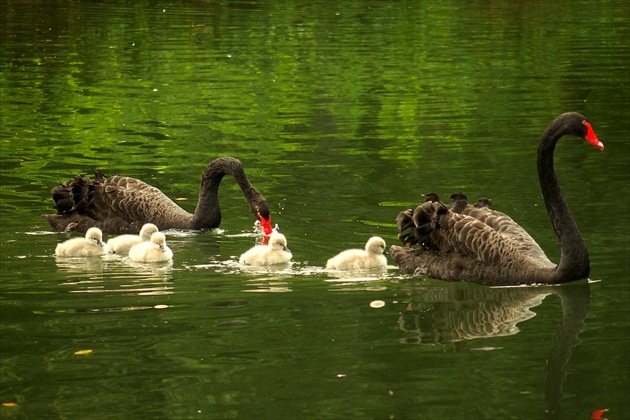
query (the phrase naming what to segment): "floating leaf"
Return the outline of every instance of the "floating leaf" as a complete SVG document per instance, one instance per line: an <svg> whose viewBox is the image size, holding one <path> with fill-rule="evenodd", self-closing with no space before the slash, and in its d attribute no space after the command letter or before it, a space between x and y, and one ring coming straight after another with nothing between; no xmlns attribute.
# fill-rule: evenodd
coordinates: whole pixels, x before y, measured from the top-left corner
<svg viewBox="0 0 630 420"><path fill-rule="evenodd" d="M13 402L4 402L1 404L5 407L17 407L18 405L17 403Z"/></svg>
<svg viewBox="0 0 630 420"><path fill-rule="evenodd" d="M74 355L88 355L92 353L94 351L90 349L86 349L84 350L79 350L74 353Z"/></svg>

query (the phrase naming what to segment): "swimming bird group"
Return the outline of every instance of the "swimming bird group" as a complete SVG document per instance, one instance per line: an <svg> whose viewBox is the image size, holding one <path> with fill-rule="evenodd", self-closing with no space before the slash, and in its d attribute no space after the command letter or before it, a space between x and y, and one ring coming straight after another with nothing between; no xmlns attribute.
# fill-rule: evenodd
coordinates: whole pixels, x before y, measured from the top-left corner
<svg viewBox="0 0 630 420"><path fill-rule="evenodd" d="M426 276L449 281L469 281L487 285L552 284L587 278L590 272L590 263L587 248L562 194L554 167L553 158L556 143L565 135L581 137L600 150L604 149L585 116L574 112L559 115L542 134L537 153L537 166L540 184L548 215L560 245L561 256L558 264L551 262L541 248L527 232L506 214L489 208L492 202L484 197L472 206L463 193L451 194L452 203L444 204L435 193L427 194L425 202L401 212L396 219L401 246L392 245L390 255L402 271L417 276ZM208 165L202 176L197 207L193 214L182 209L158 189L136 179L116 175L108 178L98 171L93 181L79 176L52 189L51 194L58 214L43 215L52 226L60 230L87 232L85 238L76 238L59 245L56 251L57 255L74 256L103 255L108 247L102 241L102 231L110 233L136 233L149 222L157 229L209 229L219 226L221 219L218 197L218 187L225 174L233 176L241 189L253 215L260 223L268 240L267 245L258 245L240 255L239 262L244 265L272 265L290 262L292 258L285 236L271 229L271 217L266 199L247 179L240 161L226 157L216 159ZM352 249L341 252L327 261L326 268L333 270L367 269L386 265L385 242L381 237L371 237L363 249ZM141 260L154 260L157 253L170 254L162 233L141 233L141 242L128 251Z"/></svg>
<svg viewBox="0 0 630 420"><path fill-rule="evenodd" d="M73 238L57 245L55 255L62 257L85 257L100 256L109 253L128 256L131 261L149 263L169 261L173 259L173 252L166 244L166 238L164 234L158 231L155 225L148 223L143 226L139 235L124 234L110 239L107 243L103 242L103 235L101 230L96 227L89 228L84 238ZM387 265L387 261L384 255L385 251L385 241L379 237L371 237L366 246L366 250L346 250L328 261L326 268L342 270L365 269ZM241 255L238 262L245 266L267 266L287 263L291 262L292 254L287 247L287 238L282 234L276 231L269 234L265 244L256 245Z"/></svg>
<svg viewBox="0 0 630 420"><path fill-rule="evenodd" d="M86 257L101 256L108 253L128 256L131 261L140 262L159 262L170 261L173 256L172 250L166 245L166 238L164 234L158 231L157 226L147 222L142 228L139 235L133 235L127 234L112 238L107 243L103 242L103 232L97 227L92 227L88 229L84 238L73 238L57 245L55 251L55 255L61 257Z"/></svg>
<svg viewBox="0 0 630 420"><path fill-rule="evenodd" d="M348 270L357 270L374 268L384 266L388 263L385 254L385 241L379 237L371 237L365 247L365 251L357 249L350 249L342 252L328 261L326 267L327 269ZM257 245L251 248L240 256L239 263L243 265L254 266L263 266L290 263L293 255L287 247L287 241L285 235L275 232L270 235L267 245Z"/></svg>

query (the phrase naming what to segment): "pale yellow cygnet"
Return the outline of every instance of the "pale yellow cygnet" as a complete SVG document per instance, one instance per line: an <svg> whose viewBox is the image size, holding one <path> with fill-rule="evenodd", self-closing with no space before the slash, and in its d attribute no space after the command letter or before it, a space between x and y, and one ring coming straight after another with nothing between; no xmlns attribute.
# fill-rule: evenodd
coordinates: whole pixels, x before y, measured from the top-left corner
<svg viewBox="0 0 630 420"><path fill-rule="evenodd" d="M257 245L247 251L240 256L239 263L243 265L260 266L280 264L291 262L292 254L287 247L287 241L285 236L281 233L273 232L270 236L268 245Z"/></svg>
<svg viewBox="0 0 630 420"><path fill-rule="evenodd" d="M172 260L173 253L166 243L166 238L164 234L160 232L156 232L151 235L150 241L146 242L142 242L132 247L129 251L129 256L132 261L139 262L160 262Z"/></svg>
<svg viewBox="0 0 630 420"><path fill-rule="evenodd" d="M107 242L108 252L121 255L127 255L132 247L142 242L146 242L150 241L152 234L159 231L158 230L157 226L151 223L145 223L143 226L138 235L125 234L109 239Z"/></svg>
<svg viewBox="0 0 630 420"><path fill-rule="evenodd" d="M365 250L357 249L350 249L343 251L327 261L326 269L351 270L375 268L387 265L387 259L385 255L386 242L378 236L373 236L366 242Z"/></svg>
<svg viewBox="0 0 630 420"><path fill-rule="evenodd" d="M85 257L102 255L107 253L107 246L102 240L102 232L99 228L93 227L87 230L85 237L81 238L73 238L57 245L55 252L56 256L75 257Z"/></svg>

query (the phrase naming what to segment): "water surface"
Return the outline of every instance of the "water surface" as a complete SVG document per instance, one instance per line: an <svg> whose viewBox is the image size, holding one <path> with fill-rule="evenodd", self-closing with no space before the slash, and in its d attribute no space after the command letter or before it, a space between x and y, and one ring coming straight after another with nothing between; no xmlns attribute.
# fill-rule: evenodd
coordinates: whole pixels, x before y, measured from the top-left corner
<svg viewBox="0 0 630 420"><path fill-rule="evenodd" d="M7 2L2 13L0 71L2 85L0 199L1 418L587 418L602 408L610 418L629 418L629 165L630 111L627 4L618 0L604 3L372 2L106 2ZM560 253L546 214L535 171L535 150L542 131L559 113L575 110L587 116L606 148L603 154L578 139L565 139L557 146L556 162L561 184L591 254L591 280L557 287L492 288L405 276L395 268L343 275L322 270L327 259L344 248L362 247L369 236L380 235L390 244L397 243L395 216L421 200L420 194L464 192L473 199L485 196L529 231L553 261ZM203 168L218 155L239 157L254 185L263 192L295 258L292 266L261 270L242 269L237 257L255 243L253 220L236 184L226 177L220 191L223 219L220 229L205 233L166 232L175 257L172 265L138 265L119 258L72 260L54 258L55 245L72 235L53 231L39 215L52 211L49 188L78 174L90 175L96 169L144 179L193 211Z"/></svg>

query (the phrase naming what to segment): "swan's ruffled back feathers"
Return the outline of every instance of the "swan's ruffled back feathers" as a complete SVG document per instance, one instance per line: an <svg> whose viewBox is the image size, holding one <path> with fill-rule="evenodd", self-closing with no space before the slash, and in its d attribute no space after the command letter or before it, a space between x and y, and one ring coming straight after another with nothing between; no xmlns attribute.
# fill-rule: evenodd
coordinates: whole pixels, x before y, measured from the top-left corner
<svg viewBox="0 0 630 420"><path fill-rule="evenodd" d="M406 271L438 278L454 280L470 280L489 273L496 275L497 270L504 272L507 277L512 271L527 267L549 268L554 266L548 259L540 247L526 231L505 214L485 207L475 207L458 198L454 203L448 206L438 201L427 201L413 210L409 209L400 213L397 218L399 237L404 244L411 246L417 244L422 248L414 250L397 247L392 247L391 254L395 261ZM409 269L404 269L407 264Z"/></svg>
<svg viewBox="0 0 630 420"><path fill-rule="evenodd" d="M182 209L158 189L142 181L133 178L116 175L106 178L98 171L94 180L84 177L77 176L72 180L52 189L51 193L58 215L64 215L68 217L53 217L56 215L43 215L55 227L64 230L71 227L75 230L85 230L92 226L97 226L110 233L137 233L145 222L155 223L160 229L175 227L169 220L186 220L192 218L191 214Z"/></svg>
<svg viewBox="0 0 630 420"><path fill-rule="evenodd" d="M448 211L439 217L439 227L431 232L432 244L446 243L452 247L447 252L453 251L472 260L478 261L485 264L496 265L512 262L517 264L532 258L532 253L537 258L545 255L536 244L540 254L533 252L527 242L534 242L529 235L514 235L513 231L518 229L512 227L516 224L508 218L513 224L511 228L507 228L502 231L497 230L497 227L504 227L509 223L505 219L498 225L490 225L472 216ZM493 221L490 217L485 221Z"/></svg>
<svg viewBox="0 0 630 420"><path fill-rule="evenodd" d="M499 211L493 210L486 207L480 207L468 206L460 213L475 218L494 230L503 235L503 240L508 241L522 253L527 254L528 257L534 259L548 260L543 250L529 234L529 233L511 218L507 215Z"/></svg>
<svg viewBox="0 0 630 420"><path fill-rule="evenodd" d="M185 225L179 226L173 226L172 220L181 220L185 222L192 218L192 214L185 211L157 188L134 178L119 176L112 176L104 180L100 187L96 189L93 200L92 212L90 216L98 220L103 220L114 215L120 217L128 223L139 222L150 222L154 224L160 229L186 227Z"/></svg>

